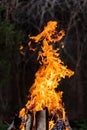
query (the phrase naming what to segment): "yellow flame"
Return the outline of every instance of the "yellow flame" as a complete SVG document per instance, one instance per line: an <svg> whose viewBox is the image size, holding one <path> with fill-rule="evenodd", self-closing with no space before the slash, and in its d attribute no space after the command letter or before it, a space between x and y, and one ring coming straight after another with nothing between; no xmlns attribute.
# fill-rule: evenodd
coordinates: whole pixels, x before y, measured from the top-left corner
<svg viewBox="0 0 87 130"><path fill-rule="evenodd" d="M53 48L53 44L60 41L65 34L66 33L62 30L58 32L57 33L56 28L58 24L56 21L51 21L47 23L47 25L41 33L36 36L34 36L30 37L31 41L29 44L29 46L32 42L32 40L36 42L38 44L40 41L42 44L41 51L39 51L38 58L38 60L41 59L40 62L41 66L37 72L36 71L35 77L35 81L33 85L32 85L30 90L31 96L30 94L31 99L27 102L26 107L29 110L36 111L43 110L44 107L47 107L50 115L51 110L52 111L55 113L57 113L57 110L60 110L62 113L62 117L64 121L65 119L65 110L62 101L62 96L63 92L55 92L55 88L57 88L61 79L66 77L66 76L70 77L75 73L66 67L68 66L64 66L64 64L61 60L59 54L58 49L54 50ZM53 124L54 125L53 121L50 121L49 125L51 128Z"/></svg>
<svg viewBox="0 0 87 130"><path fill-rule="evenodd" d="M53 120L52 119L49 123L49 129L51 130L54 124L55 124Z"/></svg>
<svg viewBox="0 0 87 130"><path fill-rule="evenodd" d="M19 111L19 116L20 118L24 116L25 114L25 108L22 108L20 112Z"/></svg>

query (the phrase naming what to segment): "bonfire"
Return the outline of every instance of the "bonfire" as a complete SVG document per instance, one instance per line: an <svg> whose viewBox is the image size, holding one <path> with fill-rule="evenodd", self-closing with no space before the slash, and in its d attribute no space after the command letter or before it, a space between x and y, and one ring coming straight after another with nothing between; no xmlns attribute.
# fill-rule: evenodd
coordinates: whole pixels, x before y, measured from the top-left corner
<svg viewBox="0 0 87 130"><path fill-rule="evenodd" d="M29 91L29 99L25 105L25 107L21 109L21 110L19 113L19 118L21 118L22 119L21 124L19 127L20 130L27 130L26 125L27 127L27 122L29 123L30 121L30 126L29 125L28 130L31 125L32 123L32 127L30 129L44 130L43 125L41 129L36 128L37 122L36 113L40 112L45 111L44 113L48 122L46 129L52 130L69 130L69 128L66 124L66 118L67 120L64 104L62 98L63 92L61 91L55 91L56 88L58 88L59 84L61 81L61 79L67 77L65 76L71 77L74 73L72 70L68 69L68 67L64 65L64 64L60 57L59 51L58 47L57 49L54 48L55 44L60 44L60 42L65 35L65 34L64 30L57 31L58 23L55 21L51 21L47 23L47 25L41 33L36 36L29 36L30 40L28 44L30 50L34 51L38 48L33 48L32 45L32 43L36 44L36 47L38 43L41 47L38 52L38 56L37 59L38 60L40 64L40 68L38 70L35 75L35 80ZM64 44L62 44L61 47L64 48ZM33 120L32 122L32 118L33 116Z"/></svg>

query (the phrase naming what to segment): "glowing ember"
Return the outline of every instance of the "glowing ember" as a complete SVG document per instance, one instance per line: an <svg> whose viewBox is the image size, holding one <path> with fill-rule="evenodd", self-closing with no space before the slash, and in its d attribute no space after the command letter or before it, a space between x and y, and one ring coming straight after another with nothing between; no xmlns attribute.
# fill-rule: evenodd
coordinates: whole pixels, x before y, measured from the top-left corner
<svg viewBox="0 0 87 130"><path fill-rule="evenodd" d="M63 121L65 121L65 112L64 107L62 101L62 96L63 92L55 92L55 88L57 88L62 78L66 78L64 77L66 76L70 77L75 73L69 69L68 70L66 65L65 67L64 64L61 60L59 56L59 51L58 49L54 50L53 48L53 44L60 41L65 34L63 30L62 30L59 32L56 31L56 28L58 23L54 21L51 21L47 23L47 25L41 33L36 36L33 36L29 38L31 39L30 41L28 45L29 45L30 49L34 51L36 49L31 48L32 41L39 45L39 42L42 46L41 45L41 50L39 51L38 58L39 62L41 65L38 71L36 72L35 77L35 81L33 85L32 84L30 91L29 89L31 96L30 94L30 98L26 105L26 110L29 110L35 112L41 110L42 110L46 107L48 108L49 116L49 118L51 114L53 119L53 115L60 116L57 114L59 110L60 111L62 116ZM52 119L49 119L49 129L51 129L53 127L54 123ZM20 112L20 117L23 117L25 114L26 116L25 109L22 109ZM22 123L21 128L21 130L24 130L24 127Z"/></svg>

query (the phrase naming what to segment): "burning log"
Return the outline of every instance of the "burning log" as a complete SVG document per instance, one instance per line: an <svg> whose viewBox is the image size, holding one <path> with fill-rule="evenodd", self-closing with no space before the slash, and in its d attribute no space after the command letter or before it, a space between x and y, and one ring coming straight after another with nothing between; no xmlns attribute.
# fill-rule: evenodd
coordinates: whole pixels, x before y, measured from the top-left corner
<svg viewBox="0 0 87 130"><path fill-rule="evenodd" d="M65 125L63 119L63 115L61 110L56 110L56 113L54 113L55 124L51 130L66 130Z"/></svg>
<svg viewBox="0 0 87 130"><path fill-rule="evenodd" d="M53 130L65 130L64 122L63 122L61 118L54 126L52 129Z"/></svg>
<svg viewBox="0 0 87 130"><path fill-rule="evenodd" d="M33 124L33 114L30 112L28 112L26 123L25 128L27 130L32 130Z"/></svg>
<svg viewBox="0 0 87 130"><path fill-rule="evenodd" d="M72 129L69 122L68 117L66 117L65 124L65 126L69 129L67 130L72 130Z"/></svg>
<svg viewBox="0 0 87 130"><path fill-rule="evenodd" d="M64 122L62 118L59 119L58 118L55 124L51 130L72 130L72 129L69 123L68 119L67 117L65 121Z"/></svg>
<svg viewBox="0 0 87 130"><path fill-rule="evenodd" d="M54 117L53 118L54 122L53 128L52 126L50 130L72 130L71 125L70 127L69 121L67 117L66 116L64 120L63 117L63 113L62 115L63 112L62 111L57 109L56 111L56 109L50 112L50 118Z"/></svg>
<svg viewBox="0 0 87 130"><path fill-rule="evenodd" d="M32 129L34 125L33 126L34 118L34 113L29 111L26 107L26 109L23 108L20 112L19 116L22 120L20 126L19 125L20 130L32 130Z"/></svg>
<svg viewBox="0 0 87 130"><path fill-rule="evenodd" d="M33 130L31 129L36 130L42 130L43 127L43 130L48 130L48 125L49 127L48 122L48 112L47 108L43 108L45 109L43 110L31 113L30 111L26 113L27 114L22 117L22 121L20 127L20 129L27 130Z"/></svg>
<svg viewBox="0 0 87 130"><path fill-rule="evenodd" d="M46 107L44 110L36 112L36 130L43 130L41 129L45 130L48 130L48 125L49 127L48 122L48 111Z"/></svg>

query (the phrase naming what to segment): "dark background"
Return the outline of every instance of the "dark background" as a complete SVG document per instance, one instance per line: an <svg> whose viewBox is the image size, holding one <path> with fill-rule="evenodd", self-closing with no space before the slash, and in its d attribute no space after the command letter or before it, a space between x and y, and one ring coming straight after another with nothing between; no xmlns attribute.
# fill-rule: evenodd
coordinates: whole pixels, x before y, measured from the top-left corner
<svg viewBox="0 0 87 130"><path fill-rule="evenodd" d="M63 39L64 45L65 43L65 48L60 50L60 56L63 61L65 65L67 65L69 69L75 70L75 75L70 78L63 79L60 83L59 90L63 90L64 94L63 95L63 101L65 104L66 111L69 118L73 120L76 119L87 119L87 97L86 99L87 91L87 0L10 0L0 0L0 122L6 121L8 122L12 121L16 109L20 110L23 106L24 107L28 99L28 91L30 87L34 81L34 75L38 68L38 63L36 59L37 57L37 52L32 53L32 52L28 50L28 46L27 44L29 40L28 35L36 35L41 32L48 21L52 20L56 20L59 24L59 29L64 29L66 34ZM22 51L18 51L21 45L25 46Z"/></svg>

